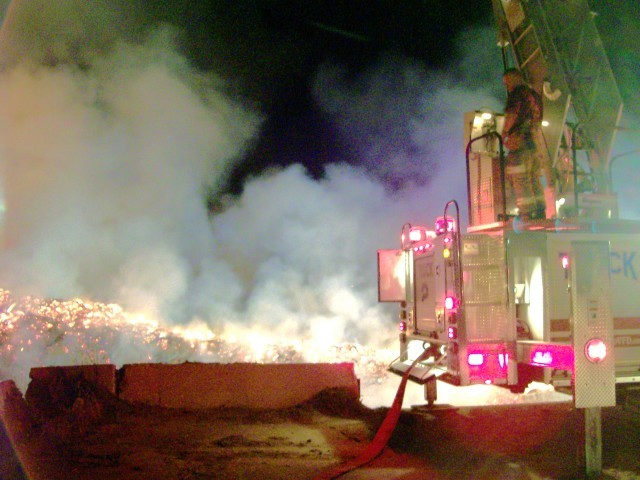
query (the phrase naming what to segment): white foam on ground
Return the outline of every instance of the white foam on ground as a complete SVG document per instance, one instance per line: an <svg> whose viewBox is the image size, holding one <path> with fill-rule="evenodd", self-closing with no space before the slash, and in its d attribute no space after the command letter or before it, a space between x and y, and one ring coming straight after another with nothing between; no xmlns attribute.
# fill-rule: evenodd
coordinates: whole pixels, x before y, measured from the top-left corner
<svg viewBox="0 0 640 480"><path fill-rule="evenodd" d="M437 381L437 396L436 405L469 406L477 406L566 402L571 401L571 396L554 390L553 386L533 381L523 394L513 394L508 389L491 385L475 385L460 387ZM400 377L391 376L383 382L371 385L362 385L362 403L371 408L390 406L394 398L400 383ZM410 406L426 404L423 387L409 382L406 389L403 404L405 408Z"/></svg>

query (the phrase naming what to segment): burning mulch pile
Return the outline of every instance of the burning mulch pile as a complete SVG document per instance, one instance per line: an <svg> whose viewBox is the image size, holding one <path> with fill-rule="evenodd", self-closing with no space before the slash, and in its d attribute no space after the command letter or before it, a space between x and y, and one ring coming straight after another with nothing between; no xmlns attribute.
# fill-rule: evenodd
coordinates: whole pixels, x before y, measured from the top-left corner
<svg viewBox="0 0 640 480"><path fill-rule="evenodd" d="M335 465L357 456L366 448L386 414L386 409L368 409L359 400L339 389L325 390L308 402L292 408L276 410L226 409L187 411L128 404L78 377L45 384L32 381L24 397L11 381L1 383L4 401L2 409L6 431L0 431L0 468L2 479L164 479L311 479ZM542 405L522 405L476 408L445 408L404 410L388 448L372 464L340 477L345 479L396 478L406 480L433 479L565 479L582 477L576 461L580 415L567 403ZM640 423L635 414L616 408L605 410L603 424L605 472L601 478L640 479Z"/></svg>

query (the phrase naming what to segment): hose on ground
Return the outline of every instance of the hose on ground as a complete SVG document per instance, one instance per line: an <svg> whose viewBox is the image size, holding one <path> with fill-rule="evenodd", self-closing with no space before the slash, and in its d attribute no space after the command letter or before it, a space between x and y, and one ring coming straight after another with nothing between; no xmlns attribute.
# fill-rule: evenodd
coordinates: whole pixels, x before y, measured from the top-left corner
<svg viewBox="0 0 640 480"><path fill-rule="evenodd" d="M364 451L357 457L335 467L315 477L314 480L334 480L348 472L352 471L369 463L379 456L388 442L396 426L401 412L403 400L407 382L411 371L415 366L418 363L429 356L429 352L425 351L418 357L404 373L392 404L374 438Z"/></svg>

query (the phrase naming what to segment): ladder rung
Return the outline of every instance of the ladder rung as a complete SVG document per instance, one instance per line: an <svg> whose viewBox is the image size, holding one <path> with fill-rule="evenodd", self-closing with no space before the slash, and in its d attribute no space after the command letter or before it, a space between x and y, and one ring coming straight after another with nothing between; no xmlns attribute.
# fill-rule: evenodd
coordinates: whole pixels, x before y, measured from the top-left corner
<svg viewBox="0 0 640 480"><path fill-rule="evenodd" d="M518 44L522 39L523 37L533 30L533 24L530 24L520 35L515 41L514 39L514 46Z"/></svg>
<svg viewBox="0 0 640 480"><path fill-rule="evenodd" d="M525 66L541 51L539 46L525 61L521 63L520 68L520 69L524 69Z"/></svg>

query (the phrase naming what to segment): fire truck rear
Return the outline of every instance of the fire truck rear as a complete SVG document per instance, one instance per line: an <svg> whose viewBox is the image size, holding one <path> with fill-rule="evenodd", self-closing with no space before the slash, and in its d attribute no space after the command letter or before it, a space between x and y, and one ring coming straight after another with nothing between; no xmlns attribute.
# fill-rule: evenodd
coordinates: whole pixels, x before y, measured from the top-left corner
<svg viewBox="0 0 640 480"><path fill-rule="evenodd" d="M610 407L640 390L640 222L620 219L611 179L611 151L622 108L620 96L586 1L553 2L493 0L505 67L510 63L521 69L530 84L544 97L544 137L557 180L553 195L555 214L540 220L521 220L504 180L504 151L501 138L503 116L484 110L464 115L469 218L465 234L461 232L459 205L454 199L445 205L441 216L429 227L407 224L400 229L400 248L378 251L379 301L400 302L399 356L389 370L402 375L410 369L409 379L425 386L425 399L432 404L436 399L436 379L456 385L493 384L521 392L533 379L572 391L577 408ZM564 44L556 44L561 32Z"/></svg>

